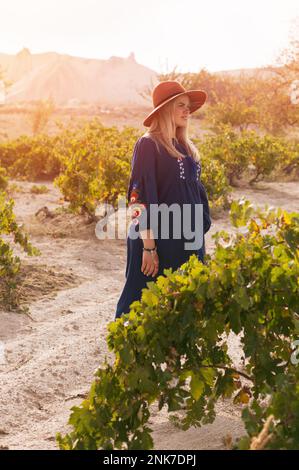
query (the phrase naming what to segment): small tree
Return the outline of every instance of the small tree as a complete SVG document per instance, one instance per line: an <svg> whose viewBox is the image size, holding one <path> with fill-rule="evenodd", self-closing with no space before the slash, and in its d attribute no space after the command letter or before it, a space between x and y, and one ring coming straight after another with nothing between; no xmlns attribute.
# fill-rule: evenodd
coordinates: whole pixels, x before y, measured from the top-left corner
<svg viewBox="0 0 299 470"><path fill-rule="evenodd" d="M53 113L55 109L55 105L52 98L47 100L41 100L37 103L35 107L29 114L29 121L30 119L33 134L36 134L44 130L44 129L48 123L50 117Z"/></svg>

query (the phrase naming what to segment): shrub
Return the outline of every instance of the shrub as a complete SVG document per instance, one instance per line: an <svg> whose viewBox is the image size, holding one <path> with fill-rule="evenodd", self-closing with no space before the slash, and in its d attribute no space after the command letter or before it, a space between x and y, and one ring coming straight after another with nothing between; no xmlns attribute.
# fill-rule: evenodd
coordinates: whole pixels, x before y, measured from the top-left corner
<svg viewBox="0 0 299 470"><path fill-rule="evenodd" d="M244 407L243 417L250 437L264 425L262 409L266 397L272 397L272 404L264 414L273 413L278 423L276 444L281 448L299 448L298 417L299 402L297 381L298 371L290 359L298 322L299 264L298 252L299 240L299 214L280 210L254 210L249 201L232 202L231 219L237 231L232 236L223 231L215 233L216 248L213 256L207 256L206 266L194 255L175 272L168 268L155 282L148 282L140 301L133 302L129 313L109 324L108 347L115 355L114 363L105 362L97 371L88 396L80 406L73 407L69 422L73 430L64 436L57 432L56 438L60 449L153 449L152 430L148 425L151 404L157 402L160 411L165 405L170 413L180 410L183 414L171 416L173 423L183 430L212 422L215 418L215 404L220 397L233 397L235 403L241 403ZM228 353L227 336L232 331L240 336L243 353L243 366L236 369Z"/></svg>

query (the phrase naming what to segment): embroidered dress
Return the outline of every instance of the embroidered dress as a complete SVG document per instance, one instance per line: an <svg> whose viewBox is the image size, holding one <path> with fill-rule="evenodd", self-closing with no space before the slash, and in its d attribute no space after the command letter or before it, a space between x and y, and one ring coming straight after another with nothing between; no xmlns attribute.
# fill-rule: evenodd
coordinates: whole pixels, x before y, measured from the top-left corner
<svg viewBox="0 0 299 470"><path fill-rule="evenodd" d="M173 144L185 156L178 159L171 156L164 147L160 147L160 155L155 143L150 136L142 136L135 142L131 167L131 174L127 194L128 205L131 211L132 220L128 229L127 246L126 281L116 307L115 318L119 317L124 313L128 313L132 302L141 298L142 290L148 282L155 281L165 268L172 268L174 272L195 253L203 263L205 254L204 235L210 228L211 224L209 205L205 189L200 179L201 171L201 165L188 154L183 146L173 139ZM200 248L188 249L185 242L190 243L195 241L195 237L185 236L183 224L184 213L179 223L173 214L169 209L169 233L163 239L162 222L162 217L153 217L150 208L165 204L168 208L174 204L183 211L184 204L190 207L190 230L194 231L202 230L203 242ZM139 232L149 228L153 230L159 261L159 270L156 277L148 276L142 273L143 241ZM201 203L203 208L202 226L198 227L195 222L195 207ZM177 238L175 229L181 228L180 237Z"/></svg>

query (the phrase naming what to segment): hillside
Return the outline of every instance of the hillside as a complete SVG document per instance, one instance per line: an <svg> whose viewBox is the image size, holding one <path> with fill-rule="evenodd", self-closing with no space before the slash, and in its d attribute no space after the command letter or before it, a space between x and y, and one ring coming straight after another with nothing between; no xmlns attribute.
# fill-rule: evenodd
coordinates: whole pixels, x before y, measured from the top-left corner
<svg viewBox="0 0 299 470"><path fill-rule="evenodd" d="M5 79L14 83L8 88L4 102L8 104L17 103L27 103L33 101L52 98L57 105L96 103L104 105L146 105L148 101L139 94L146 88L156 83L158 75L154 71L136 62L133 52L126 58L111 56L108 60L90 59L52 52L41 54L33 54L25 48L15 55L0 54L0 65Z"/></svg>
<svg viewBox="0 0 299 470"><path fill-rule="evenodd" d="M142 94L146 89L151 88L158 82L158 74L153 70L136 62L133 52L126 58L112 56L107 60L85 58L51 52L36 54L32 54L28 48L23 48L19 53L12 55L0 53L0 68L3 72L4 79L9 81L13 84L8 88L4 97L0 79L0 103L13 104L22 103L26 104L40 100L51 99L59 106L79 106L85 104L99 104L103 106L151 106L150 99L143 98ZM241 75L250 76L261 75L265 77L273 73L265 68L258 68L221 71L215 73L223 76L228 75L236 77Z"/></svg>

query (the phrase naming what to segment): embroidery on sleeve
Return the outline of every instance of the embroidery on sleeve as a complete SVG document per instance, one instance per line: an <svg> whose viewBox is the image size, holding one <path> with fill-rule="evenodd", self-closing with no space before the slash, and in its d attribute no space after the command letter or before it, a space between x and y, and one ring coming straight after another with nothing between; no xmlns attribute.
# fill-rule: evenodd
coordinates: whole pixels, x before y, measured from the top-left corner
<svg viewBox="0 0 299 470"><path fill-rule="evenodd" d="M139 218L143 210L146 209L146 204L141 201L140 198L140 191L136 183L135 183L132 188L128 205L130 210L131 219L135 225L139 223Z"/></svg>

